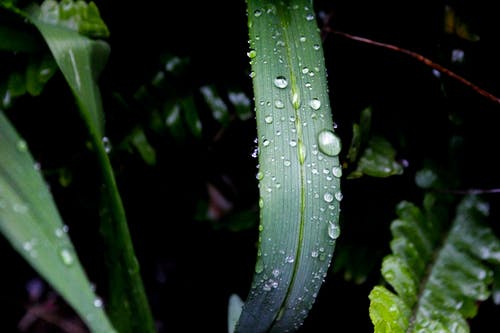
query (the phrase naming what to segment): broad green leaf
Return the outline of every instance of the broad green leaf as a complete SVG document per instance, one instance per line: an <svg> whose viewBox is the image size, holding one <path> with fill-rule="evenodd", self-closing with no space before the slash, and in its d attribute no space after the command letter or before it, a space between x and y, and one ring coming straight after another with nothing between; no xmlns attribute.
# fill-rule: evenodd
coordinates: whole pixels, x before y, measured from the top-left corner
<svg viewBox="0 0 500 333"><path fill-rule="evenodd" d="M305 0L282 1L248 0L247 7L250 47L248 54L251 62L257 125L260 201L259 249L253 282L236 328L236 332L273 332L294 331L300 327L314 303L329 268L339 230L339 203L342 198L340 187L341 169L338 158L341 147L339 137L335 135L329 99L322 46L312 2Z"/></svg>
<svg viewBox="0 0 500 333"><path fill-rule="evenodd" d="M21 139L4 114L0 110L0 230L18 252L48 281L75 310L93 332L115 332L108 320L102 308L102 301L95 294L82 268L63 222L55 205L51 194L27 147L27 143Z"/></svg>
<svg viewBox="0 0 500 333"><path fill-rule="evenodd" d="M392 254L383 259L382 273L392 291L383 286L376 286L370 294L370 315L376 332L469 332L467 319L476 316L479 301L483 301L490 297L493 278L493 265L500 267L500 241L485 223L488 212L488 205L475 196L466 196L458 205L455 217L450 225L446 224L446 214L442 214L447 207L434 195L428 194L424 200L424 211L411 203L404 201L400 203L397 210L400 217L391 224L393 239L391 243Z"/></svg>

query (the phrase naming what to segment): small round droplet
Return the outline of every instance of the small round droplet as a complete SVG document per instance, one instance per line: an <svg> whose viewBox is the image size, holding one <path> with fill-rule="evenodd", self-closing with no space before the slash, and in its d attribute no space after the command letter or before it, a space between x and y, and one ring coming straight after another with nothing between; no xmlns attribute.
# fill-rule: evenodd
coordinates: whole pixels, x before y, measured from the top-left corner
<svg viewBox="0 0 500 333"><path fill-rule="evenodd" d="M330 130L324 130L319 133L318 138L318 146L320 151L326 155L331 156L336 156L340 153L341 147L341 142L339 137Z"/></svg>
<svg viewBox="0 0 500 333"><path fill-rule="evenodd" d="M302 73L305 74L307 74L309 72L309 68L307 67L303 67L302 69Z"/></svg>
<svg viewBox="0 0 500 333"><path fill-rule="evenodd" d="M343 194L339 191L340 192L336 192L335 195L335 199L340 202L343 198Z"/></svg>
<svg viewBox="0 0 500 333"><path fill-rule="evenodd" d="M262 180L264 177L264 173L262 171L258 171L260 172L257 172L256 177L257 180Z"/></svg>
<svg viewBox="0 0 500 333"><path fill-rule="evenodd" d="M305 36L301 36L299 39L300 42L306 42L306 40L307 40Z"/></svg>
<svg viewBox="0 0 500 333"><path fill-rule="evenodd" d="M334 195L332 193L328 192L326 192L323 196L324 201L328 203L332 202L334 198Z"/></svg>
<svg viewBox="0 0 500 333"><path fill-rule="evenodd" d="M258 201L259 207L259 208L263 208L264 206L264 202L263 198L259 198L259 203Z"/></svg>
<svg viewBox="0 0 500 333"><path fill-rule="evenodd" d="M251 59L255 58L257 54L255 50L249 50L251 51L247 52L247 56Z"/></svg>
<svg viewBox="0 0 500 333"><path fill-rule="evenodd" d="M314 110L318 110L321 106L321 101L317 98L313 98L310 102L309 104L312 109Z"/></svg>
<svg viewBox="0 0 500 333"><path fill-rule="evenodd" d="M342 168L340 166L336 166L332 168L332 172L335 177L340 178L342 175Z"/></svg>
<svg viewBox="0 0 500 333"><path fill-rule="evenodd" d="M297 146L297 142L295 140L291 140L289 144L290 144L291 147L296 147Z"/></svg>
<svg viewBox="0 0 500 333"><path fill-rule="evenodd" d="M257 8L254 12L254 16L256 17L260 17L262 14L262 10L258 9Z"/></svg>
<svg viewBox="0 0 500 333"><path fill-rule="evenodd" d="M288 83L287 79L283 76L279 76L274 79L274 85L279 88L282 89L286 88L288 84Z"/></svg>
<svg viewBox="0 0 500 333"><path fill-rule="evenodd" d="M264 147L267 147L270 143L270 141L268 139L264 139L262 143Z"/></svg>
<svg viewBox="0 0 500 333"><path fill-rule="evenodd" d="M281 109L285 108L284 107L284 105L283 101L278 99L279 100L275 100L275 104L274 102L276 108Z"/></svg>
<svg viewBox="0 0 500 333"><path fill-rule="evenodd" d="M273 121L273 117L270 115L269 115L265 117L264 120L266 124L271 124Z"/></svg>
<svg viewBox="0 0 500 333"><path fill-rule="evenodd" d="M69 249L65 248L59 252L59 254L64 264L68 266L72 265L74 261L74 259L73 255Z"/></svg>
<svg viewBox="0 0 500 333"><path fill-rule="evenodd" d="M317 51L318 50L320 49L320 45L318 44L314 44L313 47L313 49Z"/></svg>
<svg viewBox="0 0 500 333"><path fill-rule="evenodd" d="M19 140L17 143L17 149L21 152L26 152L28 148L26 141L22 140Z"/></svg>
<svg viewBox="0 0 500 333"><path fill-rule="evenodd" d="M291 165L291 164L290 160L285 160L284 162L284 166L288 166L287 167Z"/></svg>
<svg viewBox="0 0 500 333"><path fill-rule="evenodd" d="M106 136L102 138L102 142L104 149L106 153L110 153L112 149L111 143L108 137L107 138Z"/></svg>
<svg viewBox="0 0 500 333"><path fill-rule="evenodd" d="M306 16L306 20L309 21L315 20L313 19L315 18L314 14L310 13L309 12Z"/></svg>
<svg viewBox="0 0 500 333"><path fill-rule="evenodd" d="M279 269L274 269L272 272L273 276L277 278L280 274L280 273Z"/></svg>
<svg viewBox="0 0 500 333"><path fill-rule="evenodd" d="M340 234L340 228L335 224L331 222L329 222L328 225L328 236L332 239L334 240L338 238Z"/></svg>
<svg viewBox="0 0 500 333"><path fill-rule="evenodd" d="M96 297L94 300L93 304L96 308L100 308L103 307L103 302L101 298L100 297Z"/></svg>

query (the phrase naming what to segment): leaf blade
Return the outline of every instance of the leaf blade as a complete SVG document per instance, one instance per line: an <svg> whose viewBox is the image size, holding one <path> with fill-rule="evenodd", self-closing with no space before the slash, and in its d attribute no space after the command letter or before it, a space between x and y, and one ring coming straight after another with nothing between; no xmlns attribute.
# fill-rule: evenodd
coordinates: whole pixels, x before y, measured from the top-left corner
<svg viewBox="0 0 500 333"><path fill-rule="evenodd" d="M0 113L0 230L13 246L64 298L79 314L93 332L115 332L108 320L79 262L74 247L65 231L65 227L49 192L39 171L34 167L35 163L28 150L26 143L21 139L4 114Z"/></svg>
<svg viewBox="0 0 500 333"><path fill-rule="evenodd" d="M248 54L252 65L258 135L259 163L260 211L261 217L259 253L252 288L245 303L237 328L238 332L292 331L301 326L316 297L329 266L339 232L338 226L341 170L338 159L340 140L334 133L321 42L311 1L297 1L281 2L253 0L247 2L249 29L251 48Z"/></svg>

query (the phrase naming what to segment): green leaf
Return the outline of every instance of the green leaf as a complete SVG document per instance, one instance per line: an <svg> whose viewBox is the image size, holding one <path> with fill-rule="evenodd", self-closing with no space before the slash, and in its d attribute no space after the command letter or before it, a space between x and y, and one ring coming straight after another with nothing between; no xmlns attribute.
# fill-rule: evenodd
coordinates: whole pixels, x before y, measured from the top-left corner
<svg viewBox="0 0 500 333"><path fill-rule="evenodd" d="M410 202L402 201L397 208L399 218L392 223L391 230L394 238L391 243L392 254L385 258L382 265L382 274L391 287L393 292L382 286L375 287L370 294L370 316L377 332L470 332L466 319L476 316L479 301L484 301L490 296L493 277L493 265L500 266L500 240L496 238L493 232L484 222L488 212L488 205L475 196L467 196L458 205L455 217L450 226L446 225L447 216L443 213L447 206L431 193L425 198L423 211Z"/></svg>
<svg viewBox="0 0 500 333"><path fill-rule="evenodd" d="M322 46L312 2L303 0L283 1L249 0L247 4L250 47L248 54L251 61L257 123L260 201L259 251L252 285L236 328L236 332L273 332L294 331L301 326L313 304L329 268L339 230L339 202L342 198L340 187L341 169L339 165L340 140L334 131L329 99Z"/></svg>
<svg viewBox="0 0 500 333"><path fill-rule="evenodd" d="M396 156L396 152L392 145L385 138L378 136L374 136L370 140L360 159L359 158L357 169L347 176L349 179L353 178L357 178L363 175L366 175L374 177L388 177L394 175L399 175L403 173L403 165L395 160Z"/></svg>
<svg viewBox="0 0 500 333"><path fill-rule="evenodd" d="M54 0L45 0L37 11L36 21L37 20L56 26L68 28L70 30L75 31L83 35L94 38L104 38L109 37L109 31L106 25L100 16L98 8L92 1L87 4L84 0L62 0L58 2Z"/></svg>
<svg viewBox="0 0 500 333"><path fill-rule="evenodd" d="M0 110L0 230L18 252L52 285L77 312L93 332L115 332L108 320L102 308L102 302L94 293L92 287L85 274L67 232L67 228L61 218L50 193L28 149L26 142L21 139L4 114Z"/></svg>
<svg viewBox="0 0 500 333"><path fill-rule="evenodd" d="M53 7L43 10L36 6L30 7L28 17L42 34L77 101L80 113L90 133L91 141L100 165L104 184L103 201L106 205L101 224L102 233L106 239L110 287L111 292L108 311L115 326L120 333L133 332L155 332L154 323L145 292L127 224L125 213L112 168L107 152L108 138L104 136L104 125L100 93L96 82L99 74L106 63L109 52L109 45L103 41L90 39L71 29L75 29L91 36L101 36L103 33L97 9L92 3L85 7L83 1L62 1L58 8L52 11ZM41 6L55 6L52 1L48 0ZM83 16L71 18L71 14ZM56 25L62 22L62 26Z"/></svg>

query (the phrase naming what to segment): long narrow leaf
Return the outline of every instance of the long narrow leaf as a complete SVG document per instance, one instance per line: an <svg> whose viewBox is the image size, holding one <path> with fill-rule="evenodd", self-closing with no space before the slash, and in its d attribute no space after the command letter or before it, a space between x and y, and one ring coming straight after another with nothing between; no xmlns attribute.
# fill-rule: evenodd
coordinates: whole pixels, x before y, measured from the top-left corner
<svg viewBox="0 0 500 333"><path fill-rule="evenodd" d="M260 241L254 279L236 328L236 332L276 332L293 331L301 326L313 304L327 273L334 251L335 241L339 235L339 201L343 198L340 189L340 178L342 170L339 164L340 140L334 132L328 92L322 46L312 2L305 0L280 1L248 0L247 4L250 47L248 54L251 60L258 135L260 206Z"/></svg>
<svg viewBox="0 0 500 333"><path fill-rule="evenodd" d="M459 205L453 222L449 228L442 229L446 215L435 214L441 209L434 195L428 194L425 201L426 205L424 212L410 202L401 202L398 207L399 218L392 223L391 228L394 238L391 243L392 253L383 260L382 273L387 282L392 286L394 293L383 286L376 286L370 294L370 316L377 332L470 332L466 319L476 316L479 301L483 301L490 296L490 287L493 280L493 270L490 264L500 265L500 242L491 230L484 222L487 211L487 204L474 196L465 197Z"/></svg>
<svg viewBox="0 0 500 333"><path fill-rule="evenodd" d="M46 185L29 152L26 142L21 139L4 114L0 110L0 232L9 240L12 245L64 298L77 312L93 332L115 332L108 320L102 308L102 302L95 294L82 268L72 244L67 234L67 227L64 225Z"/></svg>
<svg viewBox="0 0 500 333"><path fill-rule="evenodd" d="M80 33L95 37L106 36L108 32L94 3L87 4L82 1L63 0L59 3L52 0L46 0L40 7L34 6L29 9L29 18L42 34L77 101L80 113L90 133L90 137L101 168L104 185L104 201L107 206L102 221L102 229L108 247L106 255L110 270L108 275L111 292L109 298L108 311L115 326L121 333L132 332L155 332L154 323L144 288L127 223L126 216L107 151L108 138L104 136L104 125L100 93L96 80L107 61L109 46L103 41L91 39Z"/></svg>

